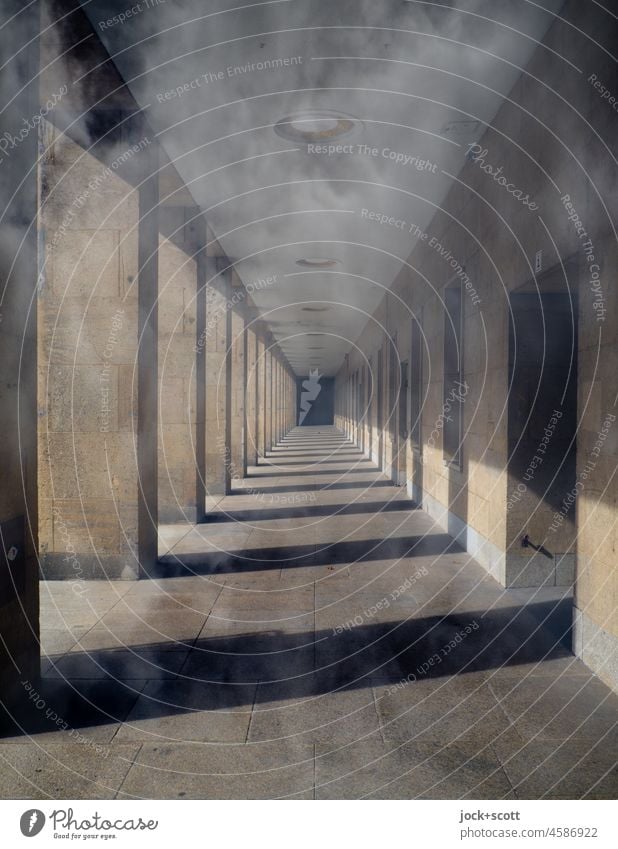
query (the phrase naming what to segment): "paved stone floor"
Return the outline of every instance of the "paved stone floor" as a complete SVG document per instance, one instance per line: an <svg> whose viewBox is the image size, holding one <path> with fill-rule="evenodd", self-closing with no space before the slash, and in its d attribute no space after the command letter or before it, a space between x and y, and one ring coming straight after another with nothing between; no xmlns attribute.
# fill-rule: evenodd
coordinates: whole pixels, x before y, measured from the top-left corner
<svg viewBox="0 0 618 849"><path fill-rule="evenodd" d="M89 582L79 595L68 582L48 582L41 585L42 679L27 710L0 740L0 796L7 798L466 798L615 797L616 696L568 652L571 598L559 588L505 591L349 442L331 427L294 430L241 484L233 496L211 500L207 523L161 528L161 558L154 576L139 582Z"/></svg>

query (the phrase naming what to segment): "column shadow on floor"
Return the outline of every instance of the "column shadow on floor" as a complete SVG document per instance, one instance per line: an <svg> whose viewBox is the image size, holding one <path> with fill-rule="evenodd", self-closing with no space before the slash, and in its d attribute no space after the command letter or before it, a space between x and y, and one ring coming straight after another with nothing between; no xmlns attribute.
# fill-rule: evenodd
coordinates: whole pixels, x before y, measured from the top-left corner
<svg viewBox="0 0 618 849"><path fill-rule="evenodd" d="M37 690L38 702L26 699L16 723L5 721L2 736L33 735L57 731L56 716L71 729L124 722L131 712L131 720L202 711L227 711L262 703L321 696L332 692L377 686L412 687L419 681L569 657L570 604L566 600L492 610L455 613L368 624L341 623L329 629L305 632L291 633L275 629L256 631L247 626L246 632L201 637L192 645L163 641L89 652L71 652L51 659L50 667ZM180 666L172 664L172 659L183 659ZM140 710L132 710L139 698ZM456 636L466 634L458 644Z"/></svg>
<svg viewBox="0 0 618 849"><path fill-rule="evenodd" d="M282 461L277 458L272 458L273 462L268 464L273 467L300 466L305 467L313 465L318 466L337 464L347 462L351 463L353 468L361 464L367 464L374 465L370 460L359 454L355 458L347 457L339 457L332 459L321 459L318 457L307 462L303 462L301 459L290 461Z"/></svg>
<svg viewBox="0 0 618 849"><path fill-rule="evenodd" d="M265 507L260 509L246 510L237 510L225 512L219 510L209 513L200 525L215 524L229 522L246 522L318 517L323 516L341 516L371 513L377 515L395 512L408 512L417 509L413 502L406 500L367 502L356 501L348 505L326 504L304 504L291 507ZM267 504L268 493L264 493L260 499ZM299 498L304 494L300 492Z"/></svg>
<svg viewBox="0 0 618 849"><path fill-rule="evenodd" d="M366 481L339 482L319 484L312 484L304 483L300 485L296 484L270 486L262 490L258 495L273 493L277 493L298 492L302 493L309 492L327 492L335 490L362 489L368 491L373 487L381 488L395 486L392 481L375 479ZM231 495L247 495L248 492L246 488L237 487L232 490ZM410 509L414 509L412 502L409 502ZM255 490L249 490L249 494L255 494Z"/></svg>
<svg viewBox="0 0 618 849"><path fill-rule="evenodd" d="M149 577L160 579L175 578L191 575L207 575L288 569L347 563L360 563L379 560L396 560L409 557L436 556L464 552L463 548L445 532L413 536L343 541L327 544L320 548L313 544L290 546L254 548L231 551L211 551L202 553L172 554L163 555L149 573Z"/></svg>
<svg viewBox="0 0 618 849"><path fill-rule="evenodd" d="M245 479L258 479L270 477L277 477L279 478L287 476L291 477L304 476L319 476L340 474L343 476L358 474L365 474L372 469L364 468L355 468L351 469L347 468L335 469L303 471L286 471L259 473L249 473L245 475ZM379 470L375 468L375 464L372 463L375 473ZM274 468L274 464L267 464L270 468Z"/></svg>

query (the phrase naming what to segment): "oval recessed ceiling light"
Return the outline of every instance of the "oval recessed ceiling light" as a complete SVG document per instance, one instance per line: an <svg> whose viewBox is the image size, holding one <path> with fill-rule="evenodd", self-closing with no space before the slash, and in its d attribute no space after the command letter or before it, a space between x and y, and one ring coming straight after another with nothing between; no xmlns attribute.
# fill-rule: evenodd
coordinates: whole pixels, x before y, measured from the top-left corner
<svg viewBox="0 0 618 849"><path fill-rule="evenodd" d="M336 139L351 133L360 122L355 118L347 114L329 110L316 109L296 112L284 117L275 124L274 130L280 137L295 142L308 144Z"/></svg>
<svg viewBox="0 0 618 849"><path fill-rule="evenodd" d="M339 264L339 260L323 257L309 257L296 260L296 264L303 267L318 268L329 268Z"/></svg>

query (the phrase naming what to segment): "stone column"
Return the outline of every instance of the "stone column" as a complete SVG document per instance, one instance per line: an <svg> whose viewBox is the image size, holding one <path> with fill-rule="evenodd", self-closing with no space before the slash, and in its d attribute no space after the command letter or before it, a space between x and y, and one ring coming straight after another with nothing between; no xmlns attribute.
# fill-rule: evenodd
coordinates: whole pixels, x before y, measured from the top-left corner
<svg viewBox="0 0 618 849"><path fill-rule="evenodd" d="M246 396L245 401L245 474L248 465L257 466L258 420L258 392L259 384L257 367L258 343L255 321L247 327L246 334L247 353L245 375Z"/></svg>
<svg viewBox="0 0 618 849"><path fill-rule="evenodd" d="M272 404L273 400L272 385L273 357L268 345L265 353L265 386L264 433L264 449L265 455L270 451L272 444ZM271 344L269 339L268 344Z"/></svg>
<svg viewBox="0 0 618 849"><path fill-rule="evenodd" d="M274 418L274 435L273 442L278 445L280 438L280 391L281 387L280 385L281 369L278 357L275 358L274 383L274 393L275 391L273 408Z"/></svg>
<svg viewBox="0 0 618 849"><path fill-rule="evenodd" d="M206 292L206 317L205 340L206 368L206 420L205 437L207 510L209 497L217 498L229 491L230 447L229 418L228 411L232 401L227 391L230 386L231 358L227 356L228 341L231 337L231 310L228 304L229 263L225 257L208 257L208 278Z"/></svg>
<svg viewBox="0 0 618 849"><path fill-rule="evenodd" d="M158 216L159 194L159 160L158 147L153 144L139 154L142 174L139 190L138 253L138 329L137 368L137 450L138 472L138 559L140 570L146 573L156 564L158 540L158 449L157 442L158 420L158 268L159 232Z"/></svg>
<svg viewBox="0 0 618 849"><path fill-rule="evenodd" d="M228 409L230 440L230 450L231 462L229 472L228 492L232 491L235 482L244 478L245 469L244 432L245 424L246 370L245 366L246 354L246 325L245 314L246 306L244 302L245 290L237 275L233 272L231 290L230 331L228 350L229 368L229 405Z"/></svg>
<svg viewBox="0 0 618 849"><path fill-rule="evenodd" d="M203 457L198 458L198 448L203 452L204 442L196 437L198 408L203 420L203 397L197 402L197 368L202 366L203 358L198 336L196 341L198 264L194 258L197 250L193 220L199 221L198 208L163 206L160 211L161 236L159 247L159 322L158 327L160 422L159 433L159 521L164 523L183 521L195 522L203 516L203 484L195 469L203 465ZM202 333L204 316L202 312L199 324ZM200 388L203 396L203 381ZM203 300L203 289L199 296Z"/></svg>
<svg viewBox="0 0 618 849"><path fill-rule="evenodd" d="M1 155L0 168L0 224L3 233L0 257L0 466L2 477L0 492L0 703L10 710L26 694L20 680L36 681L39 674L38 620L39 614L37 483L37 414L36 339L37 235L36 228L38 135L32 130L16 148ZM38 52L39 10L37 4L27 7L16 0L7 0L3 5L3 27L0 31L0 52L7 64L0 75L0 133L18 134L24 118L36 115L39 109L38 72Z"/></svg>
<svg viewBox="0 0 618 849"><path fill-rule="evenodd" d="M289 375L286 368L284 375L284 437L286 436L289 430Z"/></svg>
<svg viewBox="0 0 618 849"><path fill-rule="evenodd" d="M277 399L278 395L277 378L277 367L278 365L275 350L273 347L271 381L272 379L272 396L271 419L271 448L277 445Z"/></svg>
<svg viewBox="0 0 618 849"><path fill-rule="evenodd" d="M288 406L289 404L288 413L288 431L294 427L295 409L295 402L294 394L295 382L292 374L288 374Z"/></svg>
<svg viewBox="0 0 618 849"><path fill-rule="evenodd" d="M290 430L292 426L291 421L292 403L291 405L291 376L288 371L286 374L287 403L286 431L286 436Z"/></svg>
<svg viewBox="0 0 618 849"><path fill-rule="evenodd" d="M224 308L225 312L223 321L224 327L224 340L223 367L222 371L225 375L223 391L224 406L222 412L222 417L219 422L219 428L223 435L221 443L223 447L222 455L223 461L223 493L226 495L231 493L233 472L232 467L233 460L232 453L232 417L233 393L233 333L234 327L232 301L232 270L227 259L228 267L225 272L225 303Z"/></svg>
<svg viewBox="0 0 618 849"><path fill-rule="evenodd" d="M206 358L206 334L207 306L206 302L208 271L208 261L206 253L207 232L205 219L195 219L196 239L196 305L195 340L196 410L195 470L196 484L196 522L202 522L205 516L206 506Z"/></svg>
<svg viewBox="0 0 618 849"><path fill-rule="evenodd" d="M46 577L80 582L89 578L135 578L154 564L157 556L157 429L158 151L142 120L123 120L123 134L112 144L98 144L96 158L48 123L44 127L46 152L39 168L45 192L41 208L41 241L46 255L39 286L39 440L40 446L41 568Z"/></svg>
<svg viewBox="0 0 618 849"><path fill-rule="evenodd" d="M285 366L282 369L282 402L281 425L281 438L283 439L287 431L287 372Z"/></svg>
<svg viewBox="0 0 618 849"><path fill-rule="evenodd" d="M252 429L253 435L253 444L251 452L251 461L253 465L257 465L259 456L260 408L261 399L260 394L260 345L258 329L255 323L253 325L253 378L254 382L253 391L253 397L254 409Z"/></svg>
<svg viewBox="0 0 618 849"><path fill-rule="evenodd" d="M278 381L279 387L278 416L278 441L281 440L283 433L283 368L281 363L279 360L279 377Z"/></svg>
<svg viewBox="0 0 618 849"><path fill-rule="evenodd" d="M257 338L257 368L256 372L257 394L257 456L264 458L266 406L266 355L262 328L259 328Z"/></svg>

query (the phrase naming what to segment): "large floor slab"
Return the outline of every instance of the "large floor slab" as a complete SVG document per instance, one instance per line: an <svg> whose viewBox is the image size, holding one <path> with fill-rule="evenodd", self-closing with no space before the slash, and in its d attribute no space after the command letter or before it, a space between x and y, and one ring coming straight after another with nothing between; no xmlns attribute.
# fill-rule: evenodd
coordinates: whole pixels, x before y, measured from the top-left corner
<svg viewBox="0 0 618 849"><path fill-rule="evenodd" d="M0 741L1 795L20 798L570 798L615 796L616 696L570 653L571 595L558 588L504 590L439 527L334 428L300 428L289 434L229 495L208 499L206 521L198 525L167 525L160 528L160 562L150 579L137 582L84 582L78 595L70 582L43 582L41 596L42 680L23 684L35 694L25 715L13 718Z"/></svg>

